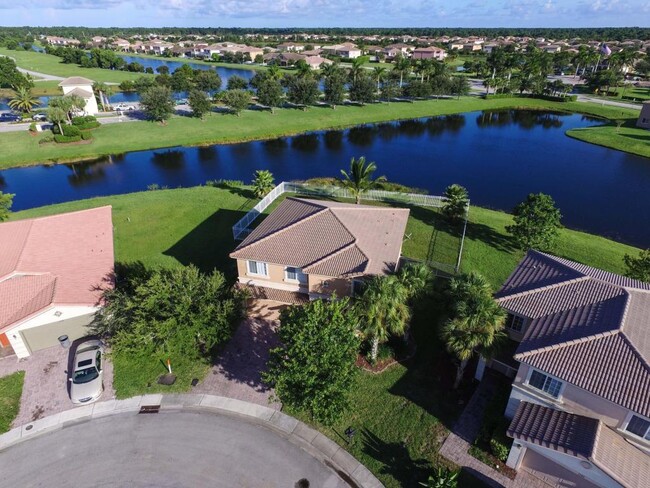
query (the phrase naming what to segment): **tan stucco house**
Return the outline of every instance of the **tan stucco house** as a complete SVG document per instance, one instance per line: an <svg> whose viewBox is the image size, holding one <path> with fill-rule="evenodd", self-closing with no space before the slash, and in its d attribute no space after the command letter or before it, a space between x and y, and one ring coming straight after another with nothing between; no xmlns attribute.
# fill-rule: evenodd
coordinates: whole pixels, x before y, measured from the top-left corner
<svg viewBox="0 0 650 488"><path fill-rule="evenodd" d="M650 478L650 284L641 282L544 253L529 251L496 295L497 301L508 312L507 327L511 338L519 343L513 358L519 364L505 415L513 420L507 433L514 441L507 465L565 482L562 486L599 487L646 487Z"/></svg>
<svg viewBox="0 0 650 488"><path fill-rule="evenodd" d="M296 198L287 198L240 243L229 256L237 261L239 284L250 288L256 296L294 303L322 297L339 296L348 296L354 293L355 285L366 276L387 274L396 271L399 264L404 233L410 211L406 209L348 204L344 203Z"/></svg>
<svg viewBox="0 0 650 488"><path fill-rule="evenodd" d="M0 347L4 348L3 355L14 352L18 358L26 357L38 350L56 345L60 336L67 335L71 341L90 334L88 327L100 306L103 291L113 286L113 274L114 262L112 214L110 205L98 208L38 218L0 223Z"/></svg>
<svg viewBox="0 0 650 488"><path fill-rule="evenodd" d="M58 86L62 89L64 95L77 95L84 99L86 102L84 109L84 115L96 115L99 111L93 90L94 81L83 77L76 76L67 78L60 82Z"/></svg>
<svg viewBox="0 0 650 488"><path fill-rule="evenodd" d="M637 127L645 129L650 129L650 101L645 101L642 106L640 114L636 124Z"/></svg>

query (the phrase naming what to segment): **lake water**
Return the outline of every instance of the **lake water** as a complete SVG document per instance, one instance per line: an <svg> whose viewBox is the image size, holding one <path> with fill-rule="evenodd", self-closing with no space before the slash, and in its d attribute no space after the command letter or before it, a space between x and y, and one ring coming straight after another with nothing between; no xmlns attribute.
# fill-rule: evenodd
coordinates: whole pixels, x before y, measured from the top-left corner
<svg viewBox="0 0 650 488"><path fill-rule="evenodd" d="M266 141L204 147L166 149L134 152L84 163L11 169L0 172L0 190L16 194L14 210L97 196L139 191L154 183L171 188L201 184L210 179L239 179L249 183L256 169L268 169L275 175L276 181L302 179L321 176L337 176L349 166L350 158L362 156L377 163L380 173L392 181L425 189L432 194L440 194L448 184L458 183L467 187L473 204L509 211L531 191L551 194L562 211L564 225L611 237L643 247L650 247L650 200L646 197L650 184L650 160L574 140L563 134L568 129L593 125L600 122L582 116L522 111L476 112L457 115L362 126L342 131L324 131Z"/></svg>

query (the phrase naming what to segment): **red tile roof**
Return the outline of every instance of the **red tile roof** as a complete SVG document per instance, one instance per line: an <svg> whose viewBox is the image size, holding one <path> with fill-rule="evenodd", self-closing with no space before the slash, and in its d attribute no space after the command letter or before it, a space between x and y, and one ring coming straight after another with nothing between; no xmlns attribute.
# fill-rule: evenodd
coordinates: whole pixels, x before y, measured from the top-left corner
<svg viewBox="0 0 650 488"><path fill-rule="evenodd" d="M642 415L650 416L650 284L644 283L564 259L530 250L498 293L497 300L509 312L532 319L516 352L515 359L632 410Z"/></svg>
<svg viewBox="0 0 650 488"><path fill-rule="evenodd" d="M275 264L302 268L307 273L333 277L384 274L394 270L399 259L404 231L410 210L293 198L287 198L240 244L230 256L237 259L257 260Z"/></svg>
<svg viewBox="0 0 650 488"><path fill-rule="evenodd" d="M0 328L10 325L52 304L83 305L94 306L98 304L103 290L113 285L112 276L114 262L111 206L33 219L4 223L0 224L0 247L3 251L0 257Z"/></svg>

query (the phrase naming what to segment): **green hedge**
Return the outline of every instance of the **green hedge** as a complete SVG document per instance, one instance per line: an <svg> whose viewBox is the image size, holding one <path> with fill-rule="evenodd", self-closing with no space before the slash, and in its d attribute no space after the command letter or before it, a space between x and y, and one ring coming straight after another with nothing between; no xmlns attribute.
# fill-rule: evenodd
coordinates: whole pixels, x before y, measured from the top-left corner
<svg viewBox="0 0 650 488"><path fill-rule="evenodd" d="M60 143L66 143L77 142L81 140L81 135L73 136L69 136L57 134L54 137L55 142Z"/></svg>
<svg viewBox="0 0 650 488"><path fill-rule="evenodd" d="M81 131L78 127L69 125L63 125L62 128L63 132L63 136L70 137L81 136ZM61 135L58 124L54 124L52 128L52 132L56 135Z"/></svg>
<svg viewBox="0 0 650 488"><path fill-rule="evenodd" d="M482 98L487 99L516 98L529 98L540 99L550 101L554 101L563 103L568 102L573 102L577 100L577 95L570 95L562 97L560 96L545 95L525 94L511 94L495 94L483 95Z"/></svg>
<svg viewBox="0 0 650 488"><path fill-rule="evenodd" d="M88 130L96 128L101 125L94 116L82 116L80 117L75 117L71 120L73 125L81 130Z"/></svg>

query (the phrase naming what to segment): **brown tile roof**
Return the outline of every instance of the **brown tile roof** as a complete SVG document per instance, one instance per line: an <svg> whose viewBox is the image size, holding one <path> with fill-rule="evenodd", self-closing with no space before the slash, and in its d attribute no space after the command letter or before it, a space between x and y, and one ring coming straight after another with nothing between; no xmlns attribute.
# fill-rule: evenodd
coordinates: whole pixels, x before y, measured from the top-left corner
<svg viewBox="0 0 650 488"><path fill-rule="evenodd" d="M508 279L497 295L498 301L506 310L532 319L516 352L514 358L643 415L650 416L650 308L650 284L645 283L531 250Z"/></svg>
<svg viewBox="0 0 650 488"><path fill-rule="evenodd" d="M0 224L0 247L3 251L0 255L0 328L7 326L51 304L87 305L94 306L98 304L103 289L113 284L110 280L114 264L112 223L110 206L87 210Z"/></svg>
<svg viewBox="0 0 650 488"><path fill-rule="evenodd" d="M597 419L573 414L527 402L521 402L507 431L510 437L537 445L589 461L626 488L641 488L647 486L647 482L650 478L650 457Z"/></svg>
<svg viewBox="0 0 650 488"><path fill-rule="evenodd" d="M288 198L279 205L235 250L230 256L237 259L258 260L271 263L303 268L306 273L335 277L371 274L378 275L394 270L399 258L403 236L410 210L293 198Z"/></svg>

